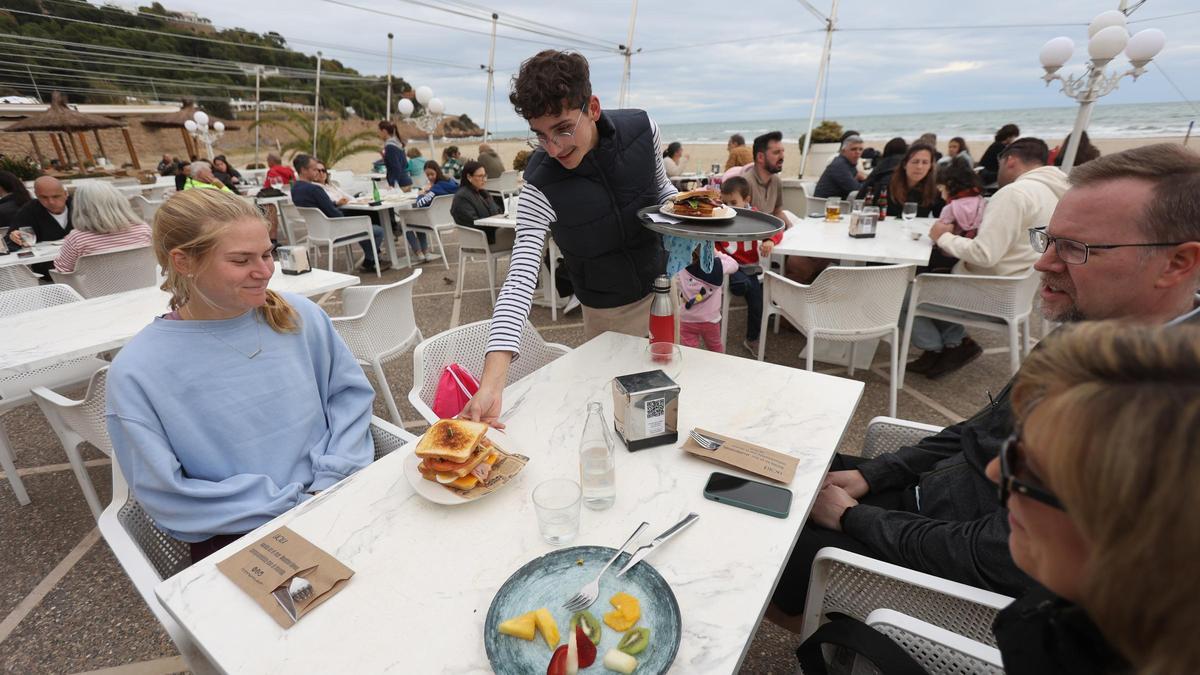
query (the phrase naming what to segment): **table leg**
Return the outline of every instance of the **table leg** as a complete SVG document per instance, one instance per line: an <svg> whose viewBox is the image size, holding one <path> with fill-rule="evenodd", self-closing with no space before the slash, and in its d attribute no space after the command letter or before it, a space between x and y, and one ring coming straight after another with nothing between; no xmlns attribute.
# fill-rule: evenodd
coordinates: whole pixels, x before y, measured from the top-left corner
<svg viewBox="0 0 1200 675"><path fill-rule="evenodd" d="M395 237L394 226L398 224L400 232L399 235L404 243L405 254L405 265L409 268L413 268L413 261L411 248L408 243L407 236L407 231L405 221L402 216L398 217L395 209L388 209L383 213L386 213L389 223L385 227L388 235L387 239L388 249L393 265L397 265L398 261L395 243Z"/></svg>

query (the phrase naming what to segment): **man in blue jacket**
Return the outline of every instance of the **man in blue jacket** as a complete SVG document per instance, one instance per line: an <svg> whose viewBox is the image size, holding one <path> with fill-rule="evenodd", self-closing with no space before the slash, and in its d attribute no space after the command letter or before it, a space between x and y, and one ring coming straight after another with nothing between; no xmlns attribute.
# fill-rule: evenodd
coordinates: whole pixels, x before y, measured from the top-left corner
<svg viewBox="0 0 1200 675"><path fill-rule="evenodd" d="M316 182L320 179L318 159L303 153L294 156L293 165L297 174L297 180L291 188L291 200L298 207L318 208L329 218L340 218L346 216L333 202L324 188ZM376 224L372 226L374 243L363 240L359 242L364 251L365 257L359 271L363 273L373 272L376 268L376 259L384 234L384 229ZM380 260L379 271L390 269L390 263Z"/></svg>

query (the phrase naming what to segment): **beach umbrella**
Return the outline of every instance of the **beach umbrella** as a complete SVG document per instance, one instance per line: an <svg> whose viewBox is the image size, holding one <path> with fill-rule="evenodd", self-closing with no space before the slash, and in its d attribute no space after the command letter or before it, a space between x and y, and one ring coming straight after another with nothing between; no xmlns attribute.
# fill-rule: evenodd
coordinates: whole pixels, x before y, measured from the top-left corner
<svg viewBox="0 0 1200 675"><path fill-rule="evenodd" d="M86 138L86 132L92 131L101 152L107 155L97 130L115 128L121 128L134 168L140 169L140 164L125 123L111 118L79 112L68 107L66 98L58 92L53 92L49 108L45 112L30 116L7 127L3 131L10 133L29 133L36 154L40 163L44 163L40 149L33 134L37 132L48 132L61 165L69 164L65 158L66 142L57 135L65 133L75 157L75 161L82 170L83 166L82 158L86 158L91 164L95 162ZM81 157L76 141L77 136L84 152Z"/></svg>

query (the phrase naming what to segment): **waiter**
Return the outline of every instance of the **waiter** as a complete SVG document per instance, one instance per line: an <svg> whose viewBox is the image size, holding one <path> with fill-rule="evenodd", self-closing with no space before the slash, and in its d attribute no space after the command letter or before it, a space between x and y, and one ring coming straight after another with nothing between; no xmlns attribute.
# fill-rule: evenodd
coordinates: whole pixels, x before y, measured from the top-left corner
<svg viewBox="0 0 1200 675"><path fill-rule="evenodd" d="M637 216L638 209L663 203L678 191L669 182L662 161L658 128L643 110L601 111L600 101L592 92L587 59L576 53L545 50L522 63L509 97L517 113L527 120L536 149L528 160L517 215L516 239L509 271L495 305L480 389L464 410L463 416L497 425L509 365L516 356L537 281L546 234L550 232L563 255L565 266L583 311L585 340L609 330L641 337L647 335L653 280L665 271L666 255L659 235L644 227Z"/></svg>

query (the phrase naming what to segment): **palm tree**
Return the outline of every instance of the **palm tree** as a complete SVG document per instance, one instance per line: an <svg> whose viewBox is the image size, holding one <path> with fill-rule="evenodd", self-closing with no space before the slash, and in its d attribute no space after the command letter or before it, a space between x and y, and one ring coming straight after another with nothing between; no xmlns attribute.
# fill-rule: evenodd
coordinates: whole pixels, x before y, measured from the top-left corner
<svg viewBox="0 0 1200 675"><path fill-rule="evenodd" d="M360 152L378 150L379 146L373 132L365 131L346 137L341 137L341 123L337 121L326 122L319 127L316 145L316 155L331 169L341 160ZM286 122L263 120L257 124L278 124L291 139L281 146L281 150L293 156L300 153L311 153L313 149L313 119L292 110L284 110Z"/></svg>

